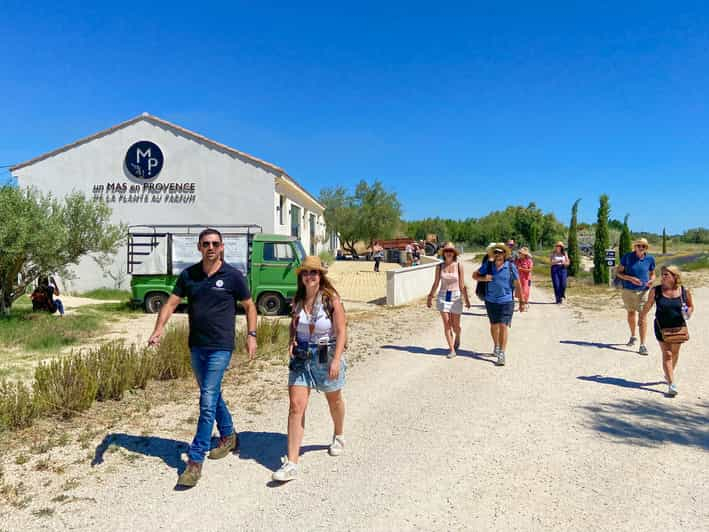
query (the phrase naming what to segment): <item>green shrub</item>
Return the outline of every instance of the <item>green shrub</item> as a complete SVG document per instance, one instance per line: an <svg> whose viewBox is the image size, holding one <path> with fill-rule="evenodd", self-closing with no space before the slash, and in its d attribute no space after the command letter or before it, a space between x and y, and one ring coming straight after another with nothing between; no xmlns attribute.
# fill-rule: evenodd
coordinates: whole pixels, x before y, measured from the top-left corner
<svg viewBox="0 0 709 532"><path fill-rule="evenodd" d="M87 358L90 370L96 377L98 385L95 399L102 402L109 399L120 400L127 389L133 385L135 371L138 364L139 356L134 346L126 347L122 342L111 342L89 352Z"/></svg>
<svg viewBox="0 0 709 532"><path fill-rule="evenodd" d="M188 342L189 331L187 325L178 325L169 329L162 338L159 346L153 350L148 350L153 358L154 372L154 378L158 380L166 380L183 378L192 374L191 363L191 357Z"/></svg>
<svg viewBox="0 0 709 532"><path fill-rule="evenodd" d="M99 385L98 377L93 366L89 363L88 358L83 356L79 353L72 352L69 356L47 362L40 363L35 370L35 376L33 389L37 403L43 412L60 415L67 418L90 407L96 397Z"/></svg>
<svg viewBox="0 0 709 532"><path fill-rule="evenodd" d="M108 288L98 288L78 295L81 297L100 300L116 300L121 301L130 299L132 295L130 291Z"/></svg>
<svg viewBox="0 0 709 532"><path fill-rule="evenodd" d="M0 382L0 429L19 429L29 427L39 412L39 410L30 390L24 383L20 382L12 383L4 380Z"/></svg>
<svg viewBox="0 0 709 532"><path fill-rule="evenodd" d="M324 250L319 253L319 257L323 263L330 265L331 264L335 261L335 258L331 251Z"/></svg>

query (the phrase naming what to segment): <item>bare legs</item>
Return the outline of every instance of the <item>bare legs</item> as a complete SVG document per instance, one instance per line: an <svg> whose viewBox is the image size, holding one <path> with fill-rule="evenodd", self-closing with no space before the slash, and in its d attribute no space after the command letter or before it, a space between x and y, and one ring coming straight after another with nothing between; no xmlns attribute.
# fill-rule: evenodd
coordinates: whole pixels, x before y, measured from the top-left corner
<svg viewBox="0 0 709 532"><path fill-rule="evenodd" d="M627 320L630 331L631 338L635 336L637 323L638 322L637 317L638 313L634 311L627 311ZM647 329L647 325L646 321L640 321L639 325L639 329L640 343L644 345L645 344Z"/></svg>
<svg viewBox="0 0 709 532"><path fill-rule="evenodd" d="M451 328L454 335L454 348L456 349L460 346L461 324L461 314L450 313L450 318Z"/></svg>
<svg viewBox="0 0 709 532"><path fill-rule="evenodd" d="M288 460L293 463L298 463L299 455L304 433L305 419L305 414L310 393L310 388L303 386L289 386L289 392L290 404L288 420ZM326 392L325 395L327 400L334 426L334 434L339 435L343 434L344 427L345 405L341 390L333 392Z"/></svg>
<svg viewBox="0 0 709 532"><path fill-rule="evenodd" d="M445 337L448 344L450 353L455 353L454 343L455 341L454 336L455 334L453 328L453 314L446 312L440 312L441 317L443 322L444 332ZM457 316L458 320L458 324L457 335L461 334L460 333L460 316Z"/></svg>
<svg viewBox="0 0 709 532"><path fill-rule="evenodd" d="M505 352L508 338L508 326L503 323L497 323L495 324L491 324L490 327L491 334L495 347Z"/></svg>
<svg viewBox="0 0 709 532"><path fill-rule="evenodd" d="M663 342L659 342L660 347L662 352L664 373L668 384L672 384L674 381L674 373L678 360L681 344L670 344Z"/></svg>

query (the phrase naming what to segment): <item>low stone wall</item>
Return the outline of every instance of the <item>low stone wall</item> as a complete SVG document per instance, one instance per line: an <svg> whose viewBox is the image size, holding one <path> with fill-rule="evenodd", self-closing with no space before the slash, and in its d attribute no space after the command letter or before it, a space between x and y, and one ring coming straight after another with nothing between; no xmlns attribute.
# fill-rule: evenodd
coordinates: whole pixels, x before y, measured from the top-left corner
<svg viewBox="0 0 709 532"><path fill-rule="evenodd" d="M401 305L421 298L427 295L434 280L435 270L439 261L437 258L429 257L421 257L421 265L395 270L387 271L387 290L386 301L387 305Z"/></svg>

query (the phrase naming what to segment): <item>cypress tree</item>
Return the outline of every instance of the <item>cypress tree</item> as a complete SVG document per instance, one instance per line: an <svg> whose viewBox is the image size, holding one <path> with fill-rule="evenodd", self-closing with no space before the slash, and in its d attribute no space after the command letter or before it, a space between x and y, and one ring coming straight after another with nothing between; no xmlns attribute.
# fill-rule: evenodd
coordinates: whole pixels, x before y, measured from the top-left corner
<svg viewBox="0 0 709 532"><path fill-rule="evenodd" d="M629 214L626 214L622 230L619 241L619 255L618 260L624 255L632 250L632 245L631 236L628 224Z"/></svg>
<svg viewBox="0 0 709 532"><path fill-rule="evenodd" d="M609 199L606 194L601 194L600 199L597 220L594 247L594 261L593 276L595 284L607 284L609 280L609 270L605 260L605 251L609 248L610 241L608 226L608 220L610 212Z"/></svg>
<svg viewBox="0 0 709 532"><path fill-rule="evenodd" d="M578 272L580 268L580 256L578 244L578 229L577 224L578 205L581 199L577 199L572 206L571 214L571 218L568 235L567 249L570 261L570 264L568 268L568 274L571 276L575 276Z"/></svg>
<svg viewBox="0 0 709 532"><path fill-rule="evenodd" d="M662 251L663 255L667 253L667 239L666 230L667 229L663 228L662 237Z"/></svg>

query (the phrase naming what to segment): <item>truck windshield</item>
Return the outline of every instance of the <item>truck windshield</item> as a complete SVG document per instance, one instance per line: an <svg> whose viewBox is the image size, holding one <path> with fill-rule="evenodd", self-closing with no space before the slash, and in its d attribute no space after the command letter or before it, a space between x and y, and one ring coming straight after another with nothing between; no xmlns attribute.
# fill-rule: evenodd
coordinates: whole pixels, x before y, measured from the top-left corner
<svg viewBox="0 0 709 532"><path fill-rule="evenodd" d="M302 263L305 258L306 254L301 242L299 240L295 240L296 253L300 262Z"/></svg>

